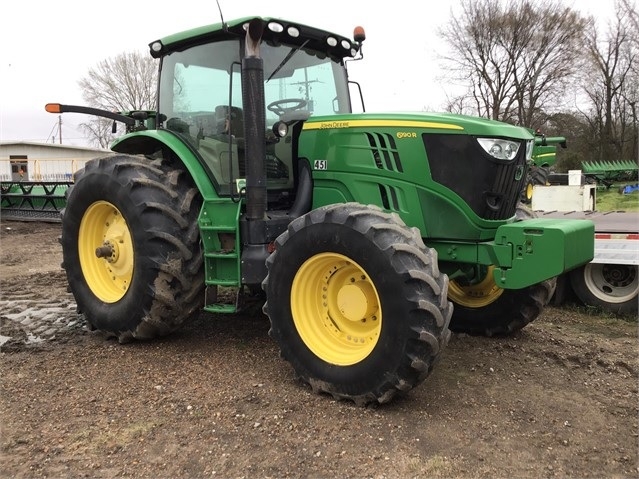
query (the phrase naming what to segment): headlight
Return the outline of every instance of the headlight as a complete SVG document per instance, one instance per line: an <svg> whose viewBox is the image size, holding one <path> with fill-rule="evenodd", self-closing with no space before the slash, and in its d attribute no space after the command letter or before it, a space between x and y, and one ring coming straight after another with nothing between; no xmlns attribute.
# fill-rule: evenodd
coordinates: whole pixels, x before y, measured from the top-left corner
<svg viewBox="0 0 639 479"><path fill-rule="evenodd" d="M534 146L534 140L530 140L526 142L526 160L527 162L531 160Z"/></svg>
<svg viewBox="0 0 639 479"><path fill-rule="evenodd" d="M288 133L288 126L285 122L281 121L277 121L273 126L272 130L275 135L277 138L281 138L285 137Z"/></svg>
<svg viewBox="0 0 639 479"><path fill-rule="evenodd" d="M272 21L273 22L269 22L268 25L269 30L270 30L276 33L280 33L283 32L284 28L280 23Z"/></svg>
<svg viewBox="0 0 639 479"><path fill-rule="evenodd" d="M506 160L511 160L515 158L520 147L520 143L503 139L483 138L478 138L477 141L487 153L497 159Z"/></svg>

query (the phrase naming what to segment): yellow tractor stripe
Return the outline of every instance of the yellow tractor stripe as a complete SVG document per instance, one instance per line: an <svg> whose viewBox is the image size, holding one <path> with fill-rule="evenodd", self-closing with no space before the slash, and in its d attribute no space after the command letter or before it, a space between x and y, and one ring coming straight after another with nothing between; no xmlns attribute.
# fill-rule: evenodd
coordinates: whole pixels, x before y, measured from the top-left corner
<svg viewBox="0 0 639 479"><path fill-rule="evenodd" d="M465 130L462 126L451 124L426 121L410 120L389 120L381 119L379 120L361 120L339 121L330 121L306 122L303 127L304 130L343 128L374 127L420 128L458 130Z"/></svg>

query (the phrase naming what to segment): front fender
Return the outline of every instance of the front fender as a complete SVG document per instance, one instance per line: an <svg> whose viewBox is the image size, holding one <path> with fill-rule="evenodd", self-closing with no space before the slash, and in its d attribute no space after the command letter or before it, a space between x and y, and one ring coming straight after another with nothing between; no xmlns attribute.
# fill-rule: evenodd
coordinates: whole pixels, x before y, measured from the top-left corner
<svg viewBox="0 0 639 479"><path fill-rule="evenodd" d="M199 155L195 152L175 133L168 130L159 129L141 131L122 136L114 141L111 146L111 150L119 153L151 155L159 150L164 152L169 151L183 164L193 179L204 200L216 199L220 197L214 187L214 183L208 170L203 165Z"/></svg>

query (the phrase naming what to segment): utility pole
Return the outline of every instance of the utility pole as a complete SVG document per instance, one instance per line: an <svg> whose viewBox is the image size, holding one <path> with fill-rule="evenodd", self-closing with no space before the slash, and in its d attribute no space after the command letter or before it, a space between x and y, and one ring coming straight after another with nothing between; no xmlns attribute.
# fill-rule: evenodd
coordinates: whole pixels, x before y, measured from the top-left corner
<svg viewBox="0 0 639 479"><path fill-rule="evenodd" d="M61 115L59 115L58 126L58 130L59 144L62 144L62 122Z"/></svg>

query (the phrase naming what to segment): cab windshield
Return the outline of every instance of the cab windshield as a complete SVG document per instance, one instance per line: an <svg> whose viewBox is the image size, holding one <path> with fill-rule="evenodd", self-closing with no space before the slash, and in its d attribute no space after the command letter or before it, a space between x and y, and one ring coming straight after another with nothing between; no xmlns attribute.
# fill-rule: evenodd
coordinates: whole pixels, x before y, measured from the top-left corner
<svg viewBox="0 0 639 479"><path fill-rule="evenodd" d="M194 46L185 50L171 53L163 58L160 79L159 112L166 116L164 127L177 133L200 154L211 171L221 194L229 194L234 179L243 177L243 112L241 82L241 42L236 39ZM296 110L297 117L304 118L315 115L331 115L351 112L345 67L319 52L283 45L274 46L264 43L259 47L264 66L264 82L267 130L283 115L274 105L283 100L291 100L281 106ZM292 188L292 169L290 163L277 168L269 168L269 187ZM293 160L279 158L286 163Z"/></svg>

